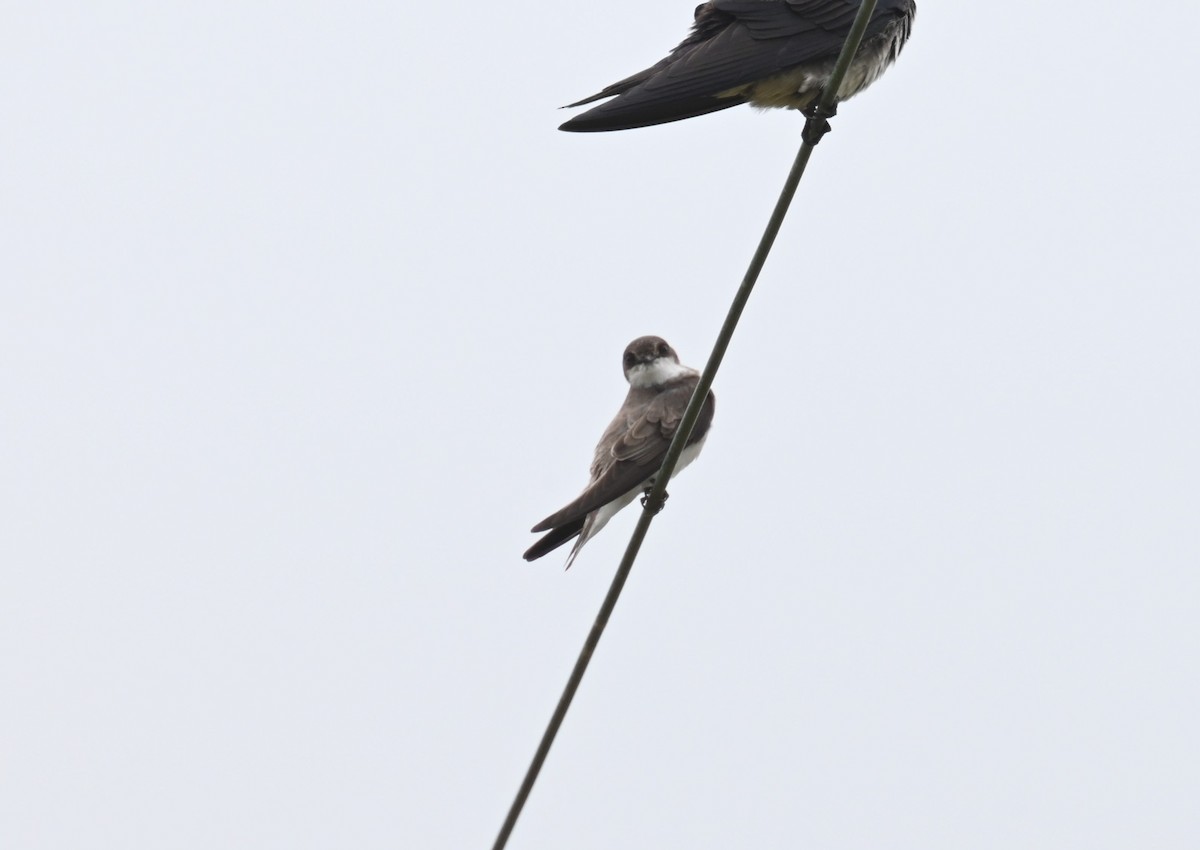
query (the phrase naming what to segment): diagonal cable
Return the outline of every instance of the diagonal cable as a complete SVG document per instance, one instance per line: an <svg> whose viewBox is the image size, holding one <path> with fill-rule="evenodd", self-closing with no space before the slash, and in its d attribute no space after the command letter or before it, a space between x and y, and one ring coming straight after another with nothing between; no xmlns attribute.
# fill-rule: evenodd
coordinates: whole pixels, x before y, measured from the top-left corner
<svg viewBox="0 0 1200 850"><path fill-rule="evenodd" d="M711 388L742 314L777 236L815 146L827 128L826 119L835 113L836 93L862 40L877 0L863 0L822 96L806 123L802 144L746 273L737 291L700 378L650 491L643 503L643 510L616 573L566 685L493 846L493 850L503 850L537 778L625 584L652 521L665 502L666 487L698 419L703 402Z"/></svg>

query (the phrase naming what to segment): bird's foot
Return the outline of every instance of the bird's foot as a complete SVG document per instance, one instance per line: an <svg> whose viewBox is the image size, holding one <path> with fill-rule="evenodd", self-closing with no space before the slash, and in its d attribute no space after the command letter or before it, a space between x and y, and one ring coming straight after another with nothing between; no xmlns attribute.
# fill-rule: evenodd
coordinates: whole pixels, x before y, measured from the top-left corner
<svg viewBox="0 0 1200 850"><path fill-rule="evenodd" d="M643 492L640 502L642 508L652 510L653 515L657 515L663 508L670 494L664 491L661 502L651 509L650 504L650 495L654 485L649 485Z"/></svg>
<svg viewBox="0 0 1200 850"><path fill-rule="evenodd" d="M802 134L802 140L812 146L817 145L826 133L830 132L832 128L828 119L837 115L837 107L836 102L827 109L822 109L819 102L801 110L807 119Z"/></svg>

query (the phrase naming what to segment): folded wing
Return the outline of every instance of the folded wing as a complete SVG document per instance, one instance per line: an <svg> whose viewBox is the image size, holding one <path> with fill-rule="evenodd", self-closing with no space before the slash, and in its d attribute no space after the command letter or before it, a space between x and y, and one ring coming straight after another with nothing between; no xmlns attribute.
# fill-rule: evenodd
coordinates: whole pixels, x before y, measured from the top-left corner
<svg viewBox="0 0 1200 850"><path fill-rule="evenodd" d="M620 427L624 432L607 455L597 455L592 467L592 482L579 497L532 528L533 532L550 531L524 554L525 560L534 560L572 539L582 531L587 515L608 503L642 486L659 468L679 424L679 415L675 412L684 408L695 386L694 378L659 394L633 424L614 422L610 429ZM711 424L715 405L711 391L689 441L689 445L702 439Z"/></svg>
<svg viewBox="0 0 1200 850"><path fill-rule="evenodd" d="M782 0L773 3L762 0L715 0L698 8L693 32L665 60L573 105L579 105L610 96L617 97L564 123L560 129L571 131L602 131L633 128L684 119L742 104L748 99L737 89L803 64L836 57L853 21L859 3L854 0ZM867 38L881 31L896 16L901 0L879 3L868 28Z"/></svg>

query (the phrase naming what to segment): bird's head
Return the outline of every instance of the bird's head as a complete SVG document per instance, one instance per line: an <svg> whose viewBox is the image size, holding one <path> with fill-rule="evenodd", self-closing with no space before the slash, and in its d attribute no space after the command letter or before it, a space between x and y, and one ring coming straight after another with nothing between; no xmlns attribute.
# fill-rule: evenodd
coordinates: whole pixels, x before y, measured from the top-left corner
<svg viewBox="0 0 1200 850"><path fill-rule="evenodd" d="M681 365L677 354L665 340L656 336L644 336L633 341L626 348L623 357L623 366L626 379L634 388L647 388L659 386L677 378L693 373L693 370Z"/></svg>

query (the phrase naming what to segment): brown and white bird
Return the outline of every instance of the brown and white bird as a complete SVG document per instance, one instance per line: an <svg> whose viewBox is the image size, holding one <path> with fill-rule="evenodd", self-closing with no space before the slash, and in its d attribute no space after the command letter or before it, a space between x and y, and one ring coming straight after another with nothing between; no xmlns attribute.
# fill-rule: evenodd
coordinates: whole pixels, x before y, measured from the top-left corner
<svg viewBox="0 0 1200 850"><path fill-rule="evenodd" d="M630 129L686 119L746 103L756 106L812 110L825 86L860 5L858 0L711 0L696 7L692 31L669 55L653 66L613 84L598 93L570 105L574 107L609 98L614 98L565 122L559 129L578 133ZM909 36L916 9L915 0L878 0L860 47L837 94L837 101L845 100L868 87L896 60Z"/></svg>
<svg viewBox="0 0 1200 850"><path fill-rule="evenodd" d="M584 544L603 528L614 515L652 485L700 377L698 371L681 365L677 354L662 338L646 335L631 342L623 354L624 373L630 387L627 398L596 446L588 485L578 498L534 526L532 532L548 532L523 555L530 562L577 538L565 565L569 569ZM700 453L714 416L715 396L709 391L693 431L675 469L676 475Z"/></svg>

